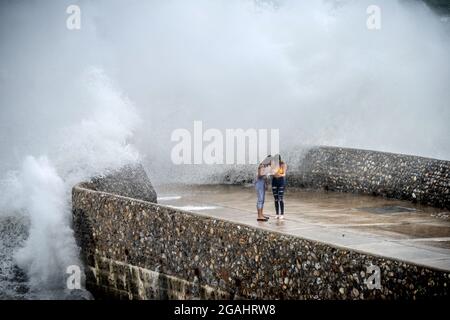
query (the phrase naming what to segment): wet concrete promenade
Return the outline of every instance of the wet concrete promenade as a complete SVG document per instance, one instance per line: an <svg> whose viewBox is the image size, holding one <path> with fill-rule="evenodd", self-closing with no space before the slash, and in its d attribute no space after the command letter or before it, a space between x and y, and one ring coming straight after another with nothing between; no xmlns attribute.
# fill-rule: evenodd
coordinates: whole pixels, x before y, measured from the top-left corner
<svg viewBox="0 0 450 320"><path fill-rule="evenodd" d="M204 215L227 220L259 228L317 241L374 255L391 258L448 271L450 267L450 214L447 210L416 205L409 202L369 196L330 192L322 192L288 189L285 198L285 220L279 220L275 218L273 199L269 189L266 193L265 213L271 217L268 222L256 222L256 196L253 186L203 186L161 186L157 188L159 203L198 213Z"/></svg>

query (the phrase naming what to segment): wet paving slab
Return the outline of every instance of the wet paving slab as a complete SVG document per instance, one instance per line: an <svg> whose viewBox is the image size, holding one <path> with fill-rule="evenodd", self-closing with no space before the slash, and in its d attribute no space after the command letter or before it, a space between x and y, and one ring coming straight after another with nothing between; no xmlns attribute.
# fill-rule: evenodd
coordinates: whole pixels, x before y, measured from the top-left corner
<svg viewBox="0 0 450 320"><path fill-rule="evenodd" d="M288 189L285 196L285 220L277 220L270 191L266 192L265 214L270 217L268 222L256 222L256 195L253 186L211 185L186 186L182 185L157 187L158 202L163 205L167 205L215 218L222 219L266 230L282 233L374 255L386 257L444 270L450 271L450 213L446 210L414 204L410 202L363 195L295 189Z"/></svg>

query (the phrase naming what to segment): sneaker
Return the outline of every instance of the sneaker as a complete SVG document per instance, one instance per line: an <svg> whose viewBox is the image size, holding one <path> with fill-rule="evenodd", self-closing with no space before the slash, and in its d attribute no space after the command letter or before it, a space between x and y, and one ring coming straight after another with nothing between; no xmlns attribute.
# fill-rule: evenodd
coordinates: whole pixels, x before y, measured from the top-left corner
<svg viewBox="0 0 450 320"><path fill-rule="evenodd" d="M281 218L280 217L277 213L276 218L277 219Z"/></svg>
<svg viewBox="0 0 450 320"><path fill-rule="evenodd" d="M284 218L284 215L280 215L279 218L281 220L285 219Z"/></svg>

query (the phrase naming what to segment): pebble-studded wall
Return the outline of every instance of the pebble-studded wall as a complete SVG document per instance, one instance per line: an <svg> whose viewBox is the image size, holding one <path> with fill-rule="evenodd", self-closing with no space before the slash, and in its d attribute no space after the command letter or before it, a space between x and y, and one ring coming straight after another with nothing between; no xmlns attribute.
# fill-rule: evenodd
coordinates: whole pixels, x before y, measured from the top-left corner
<svg viewBox="0 0 450 320"><path fill-rule="evenodd" d="M450 209L450 161L439 160L414 156L355 149L331 147L315 147L309 149L283 154L288 164L287 185L293 187L308 188L347 192L368 194L418 202L423 204ZM257 166L236 166L225 173L221 178L223 182L236 184L253 182Z"/></svg>
<svg viewBox="0 0 450 320"><path fill-rule="evenodd" d="M153 203L89 189L92 184L81 184L73 188L73 213L75 234L85 263L87 289L97 298L146 299L240 298L283 299L414 299L448 295L449 273L394 260L369 255L299 238L183 211ZM379 288L372 288L369 269L372 265L379 268Z"/></svg>

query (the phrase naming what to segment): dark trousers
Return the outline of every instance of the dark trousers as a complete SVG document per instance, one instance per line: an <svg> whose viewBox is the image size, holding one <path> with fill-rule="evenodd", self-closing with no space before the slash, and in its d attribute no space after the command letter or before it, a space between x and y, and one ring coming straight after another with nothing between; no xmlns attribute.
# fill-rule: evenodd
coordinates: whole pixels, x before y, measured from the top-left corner
<svg viewBox="0 0 450 320"><path fill-rule="evenodd" d="M284 177L276 178L274 177L272 180L272 192L274 197L276 214L279 215L281 211L281 215L285 214L284 213L284 194L286 182Z"/></svg>

